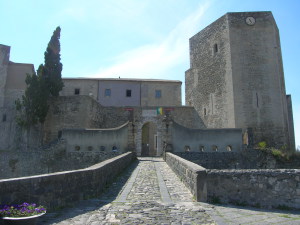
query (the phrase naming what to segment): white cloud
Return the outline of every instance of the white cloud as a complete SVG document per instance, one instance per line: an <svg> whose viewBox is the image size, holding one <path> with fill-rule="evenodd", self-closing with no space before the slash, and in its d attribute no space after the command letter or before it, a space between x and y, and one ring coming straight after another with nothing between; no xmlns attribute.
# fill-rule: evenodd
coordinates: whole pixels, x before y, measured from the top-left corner
<svg viewBox="0 0 300 225"><path fill-rule="evenodd" d="M199 25L208 7L208 1L204 4L200 5L194 12L175 27L161 43L142 46L121 54L115 58L115 63L110 66L101 68L94 74L89 75L89 77L126 77L135 78L140 77L155 78L159 78L163 75L164 77L168 76L167 72L177 65L188 60L188 39L198 31L199 31Z"/></svg>

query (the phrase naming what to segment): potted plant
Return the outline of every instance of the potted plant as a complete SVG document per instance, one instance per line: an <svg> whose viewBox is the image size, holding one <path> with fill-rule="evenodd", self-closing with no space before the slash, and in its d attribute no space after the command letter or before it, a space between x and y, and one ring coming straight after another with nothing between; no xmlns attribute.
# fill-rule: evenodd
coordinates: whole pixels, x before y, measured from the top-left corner
<svg viewBox="0 0 300 225"><path fill-rule="evenodd" d="M36 204L32 203L31 204L27 203L22 203L24 204L16 205L1 205L0 208L0 217L2 217L3 223L6 225L35 225L37 221L38 218L46 213L46 209L42 206L37 206Z"/></svg>

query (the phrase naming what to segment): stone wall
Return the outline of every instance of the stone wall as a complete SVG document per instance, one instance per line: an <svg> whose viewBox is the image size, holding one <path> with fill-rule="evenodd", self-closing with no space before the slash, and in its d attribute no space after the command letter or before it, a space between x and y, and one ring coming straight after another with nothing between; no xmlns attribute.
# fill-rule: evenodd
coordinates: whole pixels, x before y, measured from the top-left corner
<svg viewBox="0 0 300 225"><path fill-rule="evenodd" d="M5 88L7 77L7 69L9 61L10 48L9 46L1 45L0 43L0 113L4 103L5 92ZM1 117L2 119L2 114Z"/></svg>
<svg viewBox="0 0 300 225"><path fill-rule="evenodd" d="M197 201L199 201L206 202L207 198L206 179L206 173L205 168L202 167L175 155L171 153L166 153L165 156L165 160L166 162L182 181L188 188L195 197Z"/></svg>
<svg viewBox="0 0 300 225"><path fill-rule="evenodd" d="M294 146L293 131L289 128L288 121L292 116L287 114L291 107L289 102L287 103L278 28L271 12L244 12L240 13L228 13L223 16L192 37L190 39L190 68L186 73L186 104L194 106L208 128L242 128L244 132L248 127L253 129L253 139L255 144L261 141L267 141L269 146L278 147L285 145ZM255 21L251 26L245 22L248 17L253 17Z"/></svg>
<svg viewBox="0 0 300 225"><path fill-rule="evenodd" d="M22 202L33 202L44 205L50 211L53 209L69 205L77 201L92 197L99 196L105 187L118 175L134 160L134 153L127 153L105 161L85 169L61 172L35 176L0 180L0 202L3 204L14 204Z"/></svg>
<svg viewBox="0 0 300 225"><path fill-rule="evenodd" d="M47 143L51 142L53 140L57 139L59 132L63 129L72 129L93 128L97 129L102 128L111 128L118 127L126 123L129 119L129 113L120 107L105 107L101 106L98 102L89 96L61 96L61 97L52 99L50 103L50 107L47 116L44 127L44 142Z"/></svg>
<svg viewBox="0 0 300 225"><path fill-rule="evenodd" d="M0 179L4 179L28 176L51 173L55 172L72 170L85 168L87 167L119 155L123 153L123 151L112 151L112 149L108 149L103 150L97 149L93 149L91 150L82 148L78 151L66 151L66 142L62 140L60 142L54 143L46 148L42 149L17 151L9 151L1 150L0 153Z"/></svg>
<svg viewBox="0 0 300 225"><path fill-rule="evenodd" d="M208 169L290 169L300 169L300 162L299 157L293 156L288 159L281 157L276 157L270 152L257 149L246 149L239 152L174 152L174 154Z"/></svg>
<svg viewBox="0 0 300 225"><path fill-rule="evenodd" d="M285 144L289 145L288 130L288 120L285 84L283 70L279 32L275 21L271 12L247 12L245 13L227 13L228 17L230 41L233 86L234 100L234 110L236 127L245 128L249 127L253 128L255 142L264 141L269 142L269 146L281 146ZM256 21L254 25L250 26L245 23L246 17L253 17Z"/></svg>
<svg viewBox="0 0 300 225"><path fill-rule="evenodd" d="M165 153L165 160L172 169L196 197L197 201L207 201L215 203L229 203L239 205L248 205L257 207L268 208L288 207L293 208L300 209L300 169L293 169L243 170L215 170L206 169L171 153ZM200 177L196 175L200 172Z"/></svg>
<svg viewBox="0 0 300 225"><path fill-rule="evenodd" d="M284 169L280 170L207 170L207 191L208 201L237 204L240 205L251 205L251 206L267 208L284 206L300 209L300 170Z"/></svg>
<svg viewBox="0 0 300 225"><path fill-rule="evenodd" d="M184 127L174 122L172 125L171 129L173 152L181 152L185 151L198 152L200 151L217 152L240 151L242 147L242 129L192 129Z"/></svg>
<svg viewBox="0 0 300 225"><path fill-rule="evenodd" d="M190 39L190 69L186 71L185 82L186 104L194 107L203 120L207 128L235 128L235 116L233 108L233 99L232 76L231 78L232 69L230 59L229 33L228 28L227 15L225 15L192 37Z"/></svg>

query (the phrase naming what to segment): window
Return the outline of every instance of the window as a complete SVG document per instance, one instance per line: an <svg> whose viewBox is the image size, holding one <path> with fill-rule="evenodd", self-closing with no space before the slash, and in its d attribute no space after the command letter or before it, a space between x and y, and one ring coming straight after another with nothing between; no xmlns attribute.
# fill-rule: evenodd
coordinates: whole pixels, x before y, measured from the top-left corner
<svg viewBox="0 0 300 225"><path fill-rule="evenodd" d="M217 53L218 51L218 45L216 44L214 44L214 53Z"/></svg>
<svg viewBox="0 0 300 225"><path fill-rule="evenodd" d="M212 151L216 151L214 152L218 151L218 147L216 145L212 145Z"/></svg>
<svg viewBox="0 0 300 225"><path fill-rule="evenodd" d="M184 148L185 153L186 152L190 152L190 146L186 145Z"/></svg>
<svg viewBox="0 0 300 225"><path fill-rule="evenodd" d="M232 147L233 146L229 145L226 147L227 151L231 152L232 151Z"/></svg>
<svg viewBox="0 0 300 225"><path fill-rule="evenodd" d="M131 97L131 90L126 90L126 97Z"/></svg>
<svg viewBox="0 0 300 225"><path fill-rule="evenodd" d="M104 92L105 97L111 96L111 89L105 89L105 94Z"/></svg>
<svg viewBox="0 0 300 225"><path fill-rule="evenodd" d="M6 119L6 114L3 114L2 121L3 122L5 122L7 118Z"/></svg>
<svg viewBox="0 0 300 225"><path fill-rule="evenodd" d="M155 98L161 98L161 90L155 90Z"/></svg>
<svg viewBox="0 0 300 225"><path fill-rule="evenodd" d="M206 108L204 108L204 114L206 117L207 113Z"/></svg>
<svg viewBox="0 0 300 225"><path fill-rule="evenodd" d="M200 152L204 152L204 147L205 146L201 145L199 147Z"/></svg>
<svg viewBox="0 0 300 225"><path fill-rule="evenodd" d="M75 88L74 94L77 95L81 94L80 93L80 89L79 88Z"/></svg>

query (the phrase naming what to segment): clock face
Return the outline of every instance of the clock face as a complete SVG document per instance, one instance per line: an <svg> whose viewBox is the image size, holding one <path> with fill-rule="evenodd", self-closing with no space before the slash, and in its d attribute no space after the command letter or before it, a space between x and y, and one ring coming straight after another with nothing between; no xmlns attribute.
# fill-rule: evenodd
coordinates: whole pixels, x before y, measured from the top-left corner
<svg viewBox="0 0 300 225"><path fill-rule="evenodd" d="M247 17L246 19L246 23L249 25L254 25L256 21L255 20L253 17Z"/></svg>

